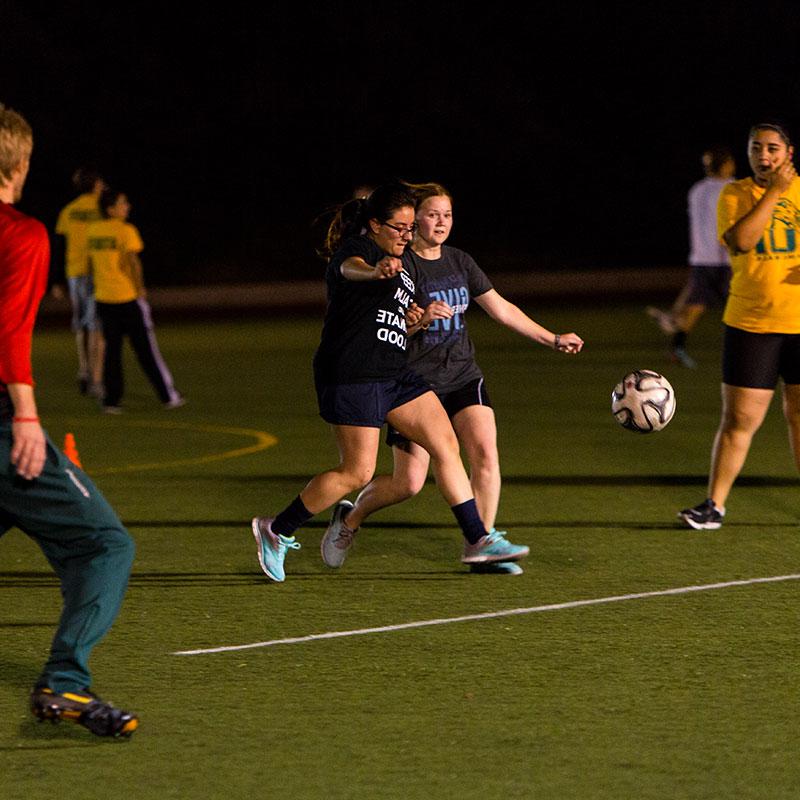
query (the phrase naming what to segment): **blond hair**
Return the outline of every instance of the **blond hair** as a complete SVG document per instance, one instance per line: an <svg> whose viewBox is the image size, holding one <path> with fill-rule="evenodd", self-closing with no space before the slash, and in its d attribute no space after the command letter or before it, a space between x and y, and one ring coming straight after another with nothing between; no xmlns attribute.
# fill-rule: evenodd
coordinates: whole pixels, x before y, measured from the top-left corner
<svg viewBox="0 0 800 800"><path fill-rule="evenodd" d="M25 119L18 113L0 103L0 185L5 185L11 180L13 172L26 160L30 158L33 145L32 129Z"/></svg>
<svg viewBox="0 0 800 800"><path fill-rule="evenodd" d="M416 183L412 183L406 182L406 184L413 194L415 199L415 208L419 209L424 202L432 197L438 197L443 196L448 198L453 203L453 198L450 192L442 185L436 182Z"/></svg>

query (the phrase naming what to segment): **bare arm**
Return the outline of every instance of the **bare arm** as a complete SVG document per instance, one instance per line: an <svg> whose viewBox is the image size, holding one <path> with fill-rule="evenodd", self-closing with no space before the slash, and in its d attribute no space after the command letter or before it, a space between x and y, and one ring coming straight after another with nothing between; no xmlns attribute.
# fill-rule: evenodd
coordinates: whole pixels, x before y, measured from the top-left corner
<svg viewBox="0 0 800 800"><path fill-rule="evenodd" d="M125 255L128 265L133 283L136 288L138 297L145 297L146 293L144 285L142 263L137 253L128 251Z"/></svg>
<svg viewBox="0 0 800 800"><path fill-rule="evenodd" d="M728 248L735 253L747 252L756 246L770 222L775 207L782 193L788 189L793 179L797 176L793 163L788 159L784 164L769 176L767 186L764 194L756 203L753 208L726 231L723 237Z"/></svg>
<svg viewBox="0 0 800 800"><path fill-rule="evenodd" d="M11 383L6 386L14 408L14 420L12 424L12 447L9 460L15 466L18 475L29 480L36 478L41 474L45 462L46 448L44 432L38 419L38 414L32 385L20 383Z"/></svg>
<svg viewBox="0 0 800 800"><path fill-rule="evenodd" d="M551 332L526 315L519 307L509 302L493 289L487 292L475 298L476 302L496 321L525 337L545 346L554 348L561 352L573 354L580 352L584 341L574 333L556 334Z"/></svg>
<svg viewBox="0 0 800 800"><path fill-rule="evenodd" d="M346 259L340 266L340 273L345 279L353 281L377 280L390 278L403 270L402 263L399 259L387 255L378 261L374 267L369 265L362 257L354 256Z"/></svg>

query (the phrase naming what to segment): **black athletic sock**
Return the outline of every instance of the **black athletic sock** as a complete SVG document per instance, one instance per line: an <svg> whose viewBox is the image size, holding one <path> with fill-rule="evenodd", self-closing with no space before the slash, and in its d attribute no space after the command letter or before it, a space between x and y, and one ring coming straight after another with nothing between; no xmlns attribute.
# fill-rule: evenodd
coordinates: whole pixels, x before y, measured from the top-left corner
<svg viewBox="0 0 800 800"><path fill-rule="evenodd" d="M478 512L474 498L460 504L450 507L453 513L462 530L464 536L470 544L474 544L483 537L488 534Z"/></svg>
<svg viewBox="0 0 800 800"><path fill-rule="evenodd" d="M672 345L673 349L685 349L687 337L687 333L684 331L677 331L674 335L672 341Z"/></svg>
<svg viewBox="0 0 800 800"><path fill-rule="evenodd" d="M315 515L307 509L298 495L285 510L279 513L272 522L271 528L273 532L287 537L292 536L297 529Z"/></svg>

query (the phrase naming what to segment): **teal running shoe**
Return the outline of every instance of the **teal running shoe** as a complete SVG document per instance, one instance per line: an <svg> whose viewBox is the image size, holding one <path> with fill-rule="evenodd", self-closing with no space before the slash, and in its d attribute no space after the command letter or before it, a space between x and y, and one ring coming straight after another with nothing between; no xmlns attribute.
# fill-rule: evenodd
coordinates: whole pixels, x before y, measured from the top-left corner
<svg viewBox="0 0 800 800"><path fill-rule="evenodd" d="M301 544L295 540L295 537L287 537L273 532L271 528L272 518L257 517L252 520L252 531L258 545L258 555L260 566L269 579L275 582L283 582L285 578L284 562L287 549L297 550L301 548Z"/></svg>
<svg viewBox="0 0 800 800"><path fill-rule="evenodd" d="M487 562L489 563L470 564L470 572L476 574L521 575L524 571L520 565L514 562Z"/></svg>
<svg viewBox="0 0 800 800"><path fill-rule="evenodd" d="M506 540L506 531L498 531L493 528L488 534L473 544L465 543L464 552L461 559L462 563L469 564L478 564L494 562L505 562L516 561L529 555L529 547L516 545Z"/></svg>

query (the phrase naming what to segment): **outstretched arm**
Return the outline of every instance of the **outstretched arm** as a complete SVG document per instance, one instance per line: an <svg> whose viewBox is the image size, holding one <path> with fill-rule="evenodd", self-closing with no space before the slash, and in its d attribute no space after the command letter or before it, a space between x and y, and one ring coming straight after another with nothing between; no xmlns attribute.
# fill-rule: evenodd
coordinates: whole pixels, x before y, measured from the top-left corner
<svg viewBox="0 0 800 800"><path fill-rule="evenodd" d="M387 279L392 277L403 270L401 260L387 255L380 259L374 267L370 265L362 258L358 256L349 257L340 266L340 273L346 280L357 281Z"/></svg>
<svg viewBox="0 0 800 800"><path fill-rule="evenodd" d="M503 298L496 290L492 289L487 292L476 297L475 301L496 321L525 337L543 345L568 354L576 354L581 351L584 342L576 333L554 334L529 317L517 306Z"/></svg>

